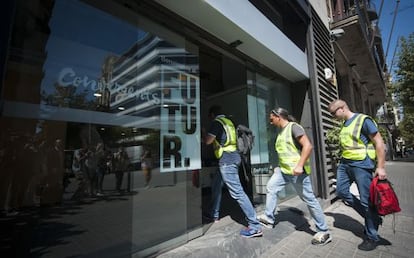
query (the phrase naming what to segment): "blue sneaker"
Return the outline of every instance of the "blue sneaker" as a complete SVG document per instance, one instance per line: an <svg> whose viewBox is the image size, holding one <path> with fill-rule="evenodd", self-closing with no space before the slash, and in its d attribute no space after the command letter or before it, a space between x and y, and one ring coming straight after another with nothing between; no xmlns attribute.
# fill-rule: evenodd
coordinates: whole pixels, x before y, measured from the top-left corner
<svg viewBox="0 0 414 258"><path fill-rule="evenodd" d="M247 238L257 237L261 237L263 234L262 230L255 230L248 227L246 228L241 230L240 233L241 236Z"/></svg>

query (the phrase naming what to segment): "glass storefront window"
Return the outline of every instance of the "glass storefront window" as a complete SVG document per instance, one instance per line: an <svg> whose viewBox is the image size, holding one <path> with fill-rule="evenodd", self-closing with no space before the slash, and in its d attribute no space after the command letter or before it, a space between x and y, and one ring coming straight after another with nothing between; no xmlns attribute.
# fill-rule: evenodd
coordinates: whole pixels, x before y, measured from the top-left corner
<svg viewBox="0 0 414 258"><path fill-rule="evenodd" d="M44 1L38 0L28 1L18 0L9 47L1 98L0 167L3 176L0 185L0 203L6 214L13 236L22 241L11 240L21 256L52 257L74 256L103 257L142 257L183 242L202 233L202 212L208 213L211 194L209 190L213 176L217 173L217 160L212 156L211 147L201 144L201 127L208 128L207 109L218 103L236 123L249 126L257 137L250 157L251 166L241 179L249 198L253 196L252 175L261 180L254 191L264 196L266 180L277 161L274 145L277 129L269 126L267 112L278 105L291 110L291 90L288 82L247 70L245 62L219 47L213 49L209 44L196 46L176 31L172 31L141 14L146 12L137 1L126 1L124 6L117 1L66 0ZM223 198L223 217L239 210L232 198L226 193ZM151 14L160 10L150 10ZM287 188L285 196L290 196Z"/></svg>
<svg viewBox="0 0 414 258"><path fill-rule="evenodd" d="M185 233L189 227L201 224L201 209L198 218L187 218L187 209L200 203L201 191L188 184L187 172L200 169L200 90L197 47L188 48L189 43L182 37L117 4L106 2L93 7L85 1L56 0L50 5L44 1L17 1L16 16L11 38L1 101L3 105L0 121L1 131L1 170L3 175L0 197L1 207L17 221L33 217L33 222L18 235L33 231L33 239L21 244L30 248L20 250L34 256L98 256L113 257L136 253ZM194 200L187 198L188 192L192 192Z"/></svg>
<svg viewBox="0 0 414 258"><path fill-rule="evenodd" d="M278 133L278 129L269 124L269 111L277 107L282 107L291 111L291 89L286 81L279 80L265 76L255 72L247 71L247 82L249 90L248 97L249 123L250 127L256 135L255 140L255 145L251 153L252 171L254 178L256 193L260 195L263 200L265 198L267 181L269 180L273 172L274 167L278 165L278 159L274 144ZM290 185L285 190L281 192L279 197L283 199L293 195L294 193Z"/></svg>

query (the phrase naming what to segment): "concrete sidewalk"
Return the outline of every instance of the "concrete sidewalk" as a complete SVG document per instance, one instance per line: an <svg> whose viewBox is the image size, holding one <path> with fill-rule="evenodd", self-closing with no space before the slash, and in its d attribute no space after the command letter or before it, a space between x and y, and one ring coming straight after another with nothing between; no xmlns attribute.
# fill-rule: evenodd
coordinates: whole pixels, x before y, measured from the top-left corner
<svg viewBox="0 0 414 258"><path fill-rule="evenodd" d="M414 249L414 217L409 216L399 213L395 215L395 234L393 228L393 215L385 216L383 224L379 229L379 233L382 239L377 249L369 252L361 251L356 247L362 242L363 228L363 219L351 208L338 200L325 210L326 217L333 237L333 241L324 246L313 246L310 242L314 233L314 223L310 220L306 206L296 197L285 202L281 203L277 218L278 222L274 229L264 229L264 237L246 239L239 236L239 231L244 227L229 217L225 217L218 222L213 224L203 236L193 240L186 244L157 256L161 258L176 257L196 257L200 258L223 257L296 257L406 257L413 257ZM257 207L258 212L261 213L261 207Z"/></svg>

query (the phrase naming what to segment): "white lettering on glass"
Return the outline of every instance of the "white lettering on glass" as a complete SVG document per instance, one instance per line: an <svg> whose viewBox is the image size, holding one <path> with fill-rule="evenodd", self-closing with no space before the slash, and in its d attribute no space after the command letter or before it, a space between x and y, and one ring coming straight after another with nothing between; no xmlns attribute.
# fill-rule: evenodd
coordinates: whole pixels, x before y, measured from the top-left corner
<svg viewBox="0 0 414 258"><path fill-rule="evenodd" d="M95 92L103 90L106 88L110 89L111 94L114 98L115 102L119 102L129 98L134 97L141 101L145 101L150 102L154 105L159 105L161 102L159 94L156 92L152 92L147 90L141 91L138 89L136 89L132 86L126 87L122 87L122 85L116 82L114 83L111 82L107 83L102 80L97 80L91 79L86 75L81 76L77 75L73 68L67 67L61 70L58 75L58 84L62 86L71 86L88 88L92 91Z"/></svg>

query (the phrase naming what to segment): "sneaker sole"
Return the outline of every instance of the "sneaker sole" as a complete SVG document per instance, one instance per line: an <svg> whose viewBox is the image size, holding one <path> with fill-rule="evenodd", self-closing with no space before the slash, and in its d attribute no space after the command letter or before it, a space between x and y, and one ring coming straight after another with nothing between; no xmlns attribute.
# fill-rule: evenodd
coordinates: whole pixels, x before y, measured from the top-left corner
<svg viewBox="0 0 414 258"><path fill-rule="evenodd" d="M258 237L262 237L263 236L263 232L261 231L259 232L258 232L254 234L248 236L244 235L241 235L241 237L248 238Z"/></svg>
<svg viewBox="0 0 414 258"><path fill-rule="evenodd" d="M274 227L274 225L273 224L269 224L265 222L259 221L262 226L269 229L273 229Z"/></svg>
<svg viewBox="0 0 414 258"><path fill-rule="evenodd" d="M322 246L327 244L332 241L332 237L330 235L328 239L327 239L322 243L314 242L316 243L312 242L313 246L314 245Z"/></svg>

